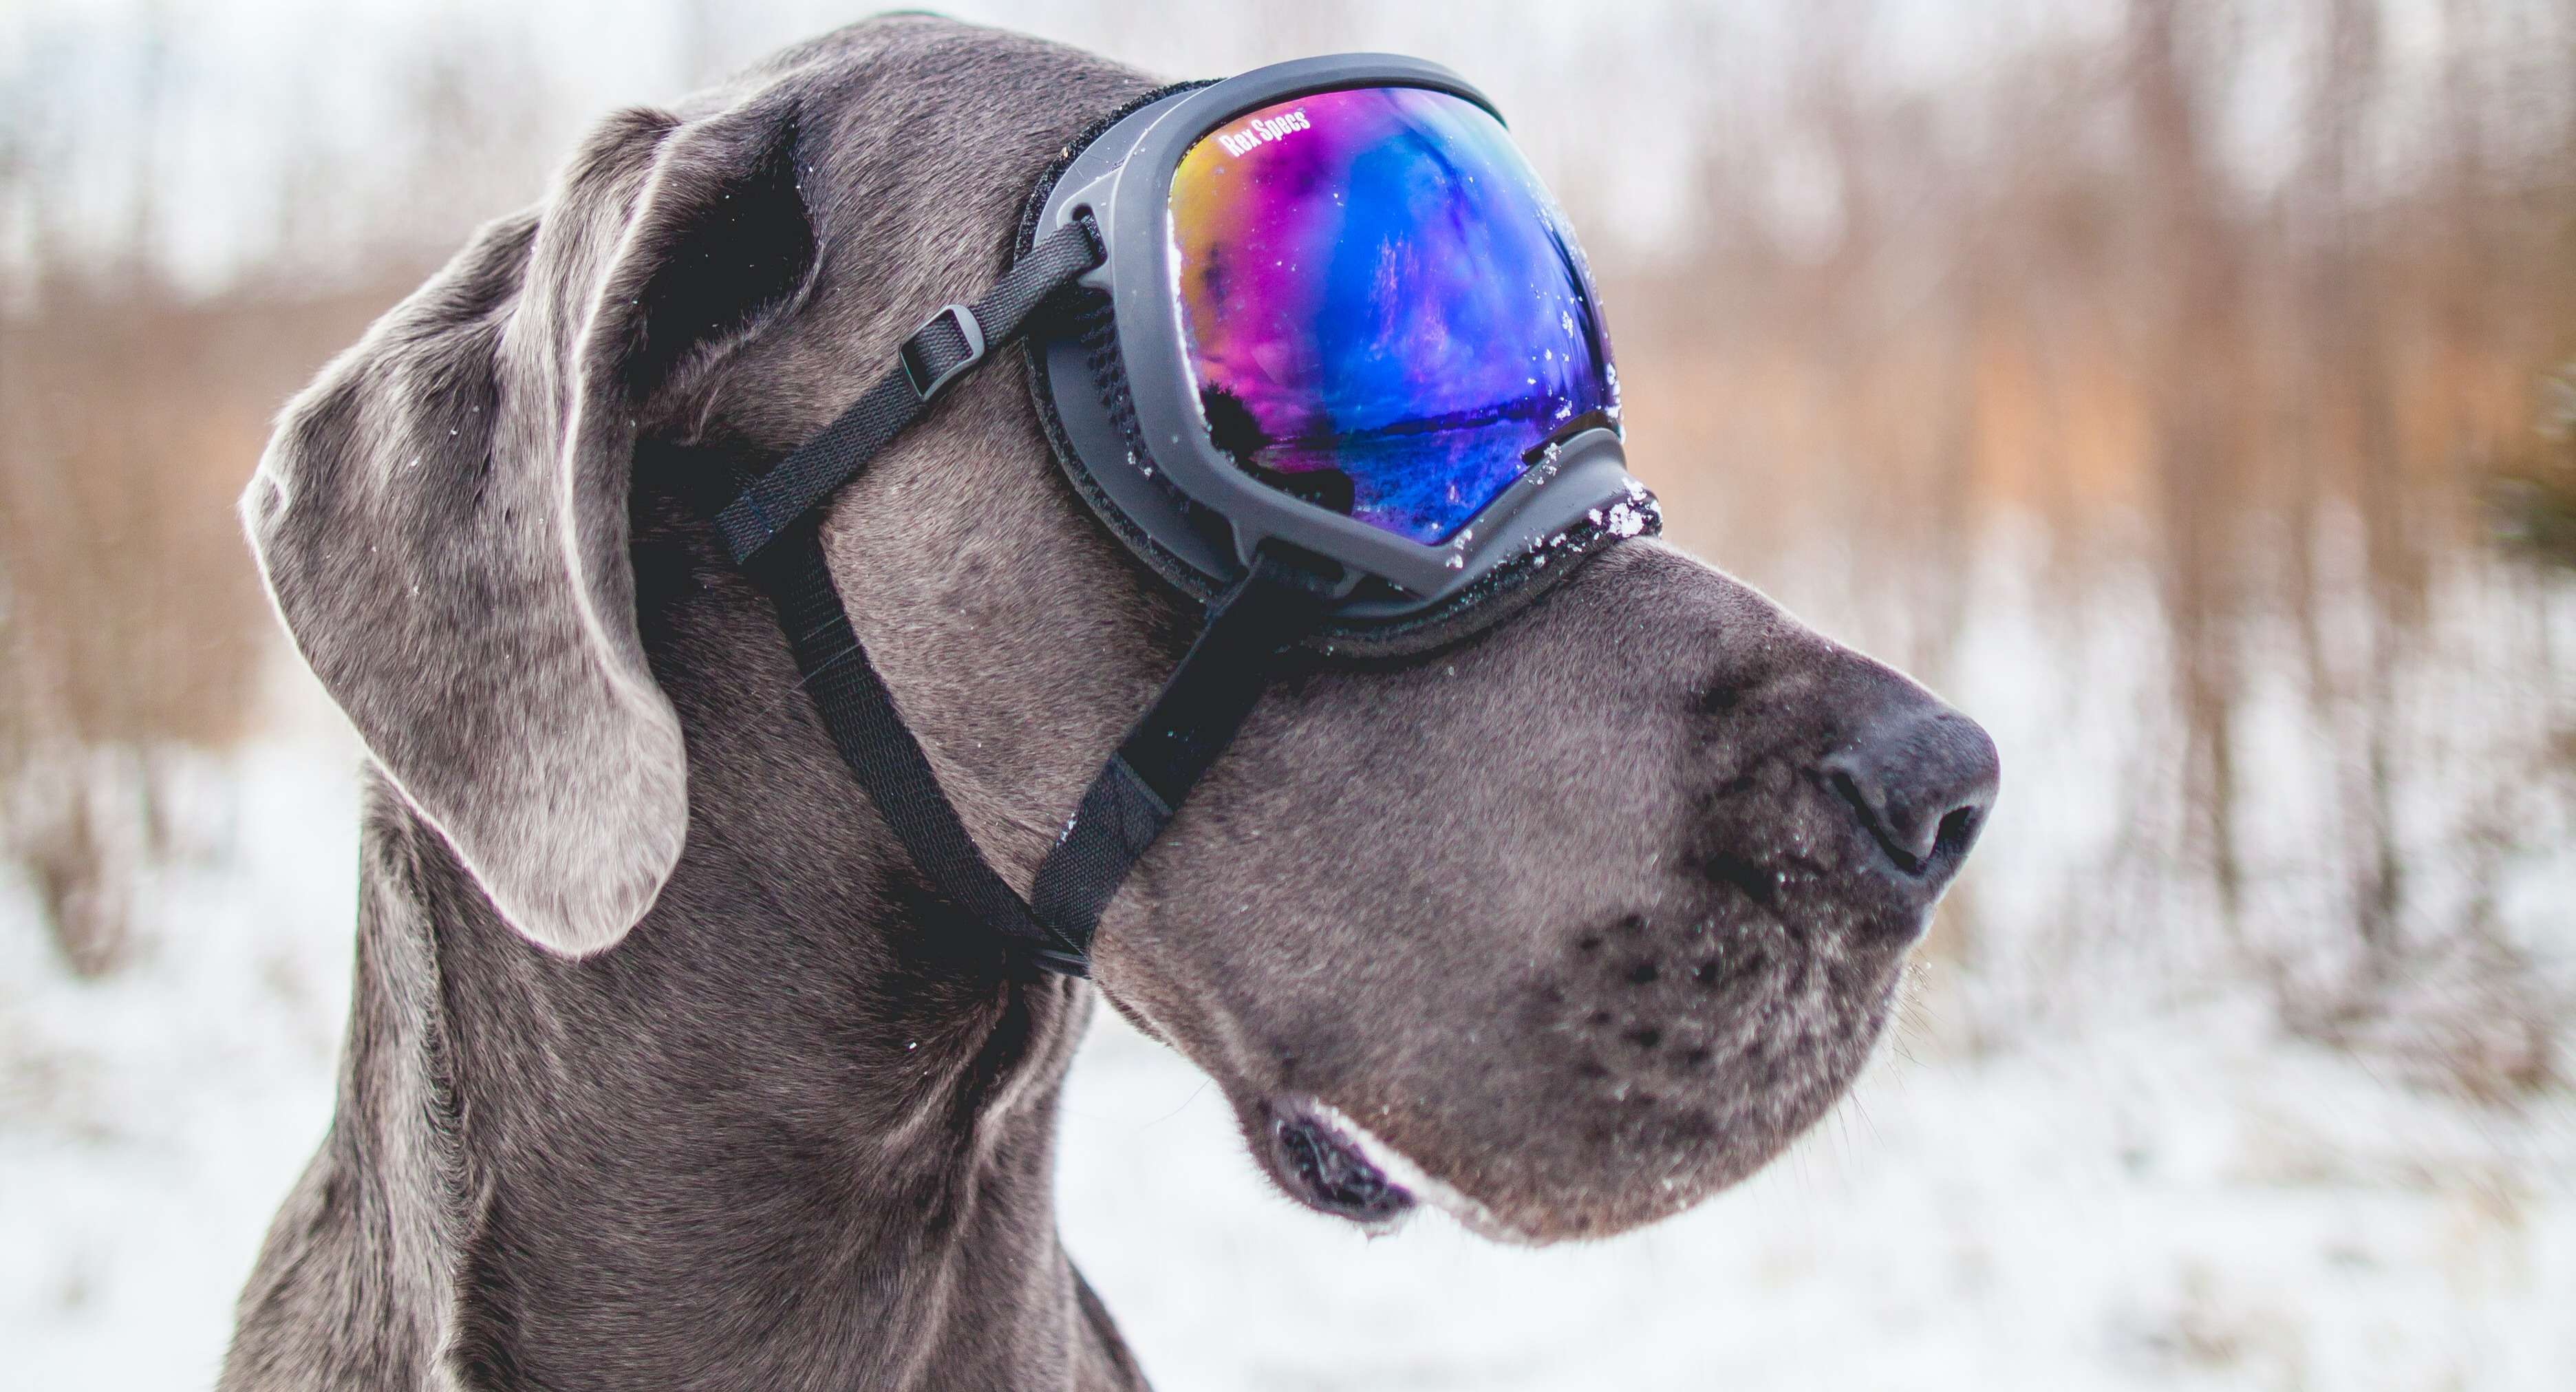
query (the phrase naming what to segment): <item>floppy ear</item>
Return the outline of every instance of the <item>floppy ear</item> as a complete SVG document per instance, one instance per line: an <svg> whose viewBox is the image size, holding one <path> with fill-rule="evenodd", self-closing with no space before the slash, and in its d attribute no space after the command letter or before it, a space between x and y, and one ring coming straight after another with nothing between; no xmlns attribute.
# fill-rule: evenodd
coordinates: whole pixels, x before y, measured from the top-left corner
<svg viewBox="0 0 2576 1392"><path fill-rule="evenodd" d="M629 544L629 486L639 418L676 371L731 346L797 292L812 261L813 240L795 184L793 108L755 101L686 125L662 112L626 111L592 133L539 209L488 225L444 270L388 314L290 405L241 503L261 571L299 650L407 800L439 830L503 916L537 944L575 957L611 947L649 910L682 850L687 820L686 768L678 717L650 674L639 634Z"/></svg>

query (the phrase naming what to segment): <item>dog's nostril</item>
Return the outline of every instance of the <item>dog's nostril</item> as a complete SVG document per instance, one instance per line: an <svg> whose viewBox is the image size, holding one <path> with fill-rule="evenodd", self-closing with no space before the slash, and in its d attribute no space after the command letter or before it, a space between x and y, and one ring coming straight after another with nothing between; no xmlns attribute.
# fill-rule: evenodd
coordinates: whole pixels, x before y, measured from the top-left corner
<svg viewBox="0 0 2576 1392"><path fill-rule="evenodd" d="M1975 722L1927 698L1876 721L1823 761L1822 768L1833 787L1901 872L1944 882L1972 847L1995 796L1999 780L1999 759L1990 737Z"/></svg>
<svg viewBox="0 0 2576 1392"><path fill-rule="evenodd" d="M1936 854L1963 856L1974 843L1983 819L1983 808L1956 807L1941 819L1934 847Z"/></svg>

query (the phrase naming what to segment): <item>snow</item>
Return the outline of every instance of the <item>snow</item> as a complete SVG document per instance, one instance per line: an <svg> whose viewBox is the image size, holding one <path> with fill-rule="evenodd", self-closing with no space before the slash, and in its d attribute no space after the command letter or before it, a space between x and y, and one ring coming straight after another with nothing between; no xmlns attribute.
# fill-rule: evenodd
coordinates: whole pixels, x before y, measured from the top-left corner
<svg viewBox="0 0 2576 1392"><path fill-rule="evenodd" d="M1176 1388L1703 1388L1708 1386L2558 1388L2576 1357L2576 1109L2563 1091L2510 1110L2407 1089L2366 1058L2284 1039L2255 995L2220 992L2176 1006L2117 1008L1980 1053L1948 1042L1938 1014L1955 995L1940 966L1925 969L1901 1035L1827 1124L1755 1181L1675 1221L1605 1243L1537 1250L1496 1247L1433 1215L1375 1241L1289 1204L1256 1173L1213 1086L1104 1011L1066 1094L1060 1218L1068 1243L1160 1385ZM155 928L142 961L102 983L71 980L38 939L22 884L0 886L0 1332L12 1386L113 1389L207 1385L220 1357L230 1306L270 1214L326 1124L347 978L356 809L346 736L275 737L190 768L180 811L190 849L144 888Z"/></svg>
<svg viewBox="0 0 2576 1392"><path fill-rule="evenodd" d="M1064 1231L1153 1375L1170 1387L1700 1388L1709 1386L2559 1388L2576 1350L2576 1208L2569 1204L2576 1134L2562 1097L2524 1118L2395 1090L2350 1056L2281 1041L2247 1000L2221 1001L1978 1058L1885 1056L1837 1116L1754 1182L1667 1224L1599 1245L1531 1251L1494 1247L1436 1219L1375 1242L1328 1226L1267 1193L1240 1155L1222 1102L1158 1047L1105 1022L1078 1066L1068 1099Z"/></svg>
<svg viewBox="0 0 2576 1392"><path fill-rule="evenodd" d="M142 887L151 933L140 961L101 982L81 982L64 971L39 931L25 885L0 877L0 1254L0 1385L34 1389L210 1386L229 1327L230 1307L274 1208L327 1124L351 962L356 831L355 750L302 741L266 744L191 768L180 819L200 842Z"/></svg>

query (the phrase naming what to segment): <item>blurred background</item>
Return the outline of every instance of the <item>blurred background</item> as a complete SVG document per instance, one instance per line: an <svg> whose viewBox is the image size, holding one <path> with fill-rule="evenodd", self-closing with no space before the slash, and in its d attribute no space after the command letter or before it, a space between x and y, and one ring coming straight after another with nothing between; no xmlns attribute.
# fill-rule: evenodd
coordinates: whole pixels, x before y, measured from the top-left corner
<svg viewBox="0 0 2576 1392"><path fill-rule="evenodd" d="M1066 1237L1158 1381L1171 1388L1851 1386L2565 1388L2576 1362L2576 485L2576 2L2557 0L1797 0L1197 6L1170 0L978 0L947 11L1095 48L1165 76L1211 76L1306 52L1385 47L1445 60L1493 92L1584 233L1618 340L1634 457L1684 545L1762 586L1820 628L1911 670L1994 730L2009 772L1999 815L1921 955L1901 1029L1852 1101L1755 1183L1650 1232L1574 1250L1502 1251L1433 1222L1374 1244L1272 1197L1187 1065L1104 1018L1073 1077L1061 1189ZM27 1388L206 1385L260 1233L327 1121L351 945L356 744L284 650L230 511L281 401L487 217L533 201L585 125L619 104L659 101L864 10L806 0L12 0L0 5L0 1349Z"/></svg>

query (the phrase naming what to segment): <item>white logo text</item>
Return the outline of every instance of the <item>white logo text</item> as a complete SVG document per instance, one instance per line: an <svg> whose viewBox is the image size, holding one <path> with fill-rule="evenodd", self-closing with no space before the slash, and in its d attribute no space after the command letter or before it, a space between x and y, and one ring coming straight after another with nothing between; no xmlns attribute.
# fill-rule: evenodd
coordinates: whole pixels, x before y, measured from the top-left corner
<svg viewBox="0 0 2576 1392"><path fill-rule="evenodd" d="M1284 115L1273 118L1254 118L1240 131L1219 133L1216 137L1221 147L1230 155L1242 156L1265 142L1277 141L1294 132L1312 129L1304 109L1298 108Z"/></svg>

